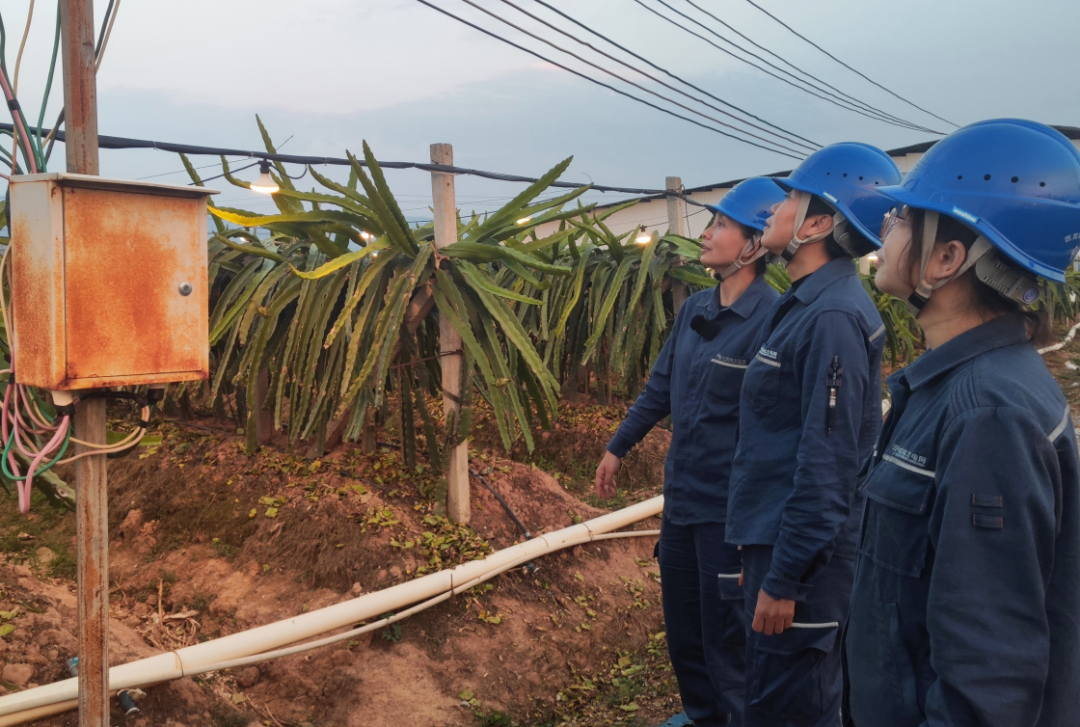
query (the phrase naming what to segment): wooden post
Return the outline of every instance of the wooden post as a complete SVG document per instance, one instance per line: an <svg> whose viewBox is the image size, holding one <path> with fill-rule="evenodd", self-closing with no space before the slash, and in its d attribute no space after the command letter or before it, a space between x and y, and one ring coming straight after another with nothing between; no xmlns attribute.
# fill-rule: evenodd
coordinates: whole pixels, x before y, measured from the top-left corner
<svg viewBox="0 0 1080 727"><path fill-rule="evenodd" d="M273 423L274 413L263 408L269 391L270 377L268 368L262 368L257 375L255 386L255 398L257 409L255 413L256 441L259 445L265 444L270 441L273 435ZM317 455L322 457L322 452Z"/></svg>
<svg viewBox="0 0 1080 727"><path fill-rule="evenodd" d="M452 415L460 413L462 355L457 354L445 355L462 349L462 339L446 317L440 317L440 345L442 380L444 395L444 410L448 423ZM456 524L468 524L471 514L469 489L468 448L467 442L463 442L449 452L449 466L447 474L447 514ZM442 248L457 241L457 214L453 174L432 172L435 248ZM431 144L431 163L449 166L453 166L453 153L451 144Z"/></svg>
<svg viewBox="0 0 1080 727"><path fill-rule="evenodd" d="M105 727L109 726L108 651L109 642L108 605L109 586L108 556L107 460L104 454L79 459L76 466L77 577L79 716L79 727ZM65 145L68 172L92 175L99 174L95 63L95 32L92 0L60 0L66 136ZM106 403L104 399L90 399L77 405L75 416L75 434L88 443L106 443ZM76 452L84 451L85 447L77 446Z"/></svg>
<svg viewBox="0 0 1080 727"><path fill-rule="evenodd" d="M686 204L684 200L670 193L666 199L667 204L668 226L669 233L685 236L689 233L685 223L686 209ZM674 312L677 314L688 297L688 289L686 284L680 281L672 280L672 294L673 298ZM681 177L665 177L665 190L681 193L682 187Z"/></svg>

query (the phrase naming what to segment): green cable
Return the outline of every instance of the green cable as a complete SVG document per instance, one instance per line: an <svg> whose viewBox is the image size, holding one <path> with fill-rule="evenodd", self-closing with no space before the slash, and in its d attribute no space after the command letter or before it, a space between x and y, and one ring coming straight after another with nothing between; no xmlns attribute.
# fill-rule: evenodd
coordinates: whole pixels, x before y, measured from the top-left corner
<svg viewBox="0 0 1080 727"><path fill-rule="evenodd" d="M6 32L2 18L2 13L0 13L0 67L6 75L7 66L6 68L6 53L5 49L6 45Z"/></svg>
<svg viewBox="0 0 1080 727"><path fill-rule="evenodd" d="M47 163L42 146L41 129L53 81L61 36L61 21L60 8L58 3L57 17L54 44L50 66L36 130L36 150L38 161L39 171L44 173Z"/></svg>
<svg viewBox="0 0 1080 727"><path fill-rule="evenodd" d="M19 481L25 481L25 476L16 476L11 473L8 467L8 457L11 446L14 440L15 432L13 425L12 431L3 450L2 461L0 461L0 466L5 476L12 480ZM34 472L35 476L42 474L51 468L62 458L70 441L71 433L71 428L69 426L62 444L54 459L42 468Z"/></svg>

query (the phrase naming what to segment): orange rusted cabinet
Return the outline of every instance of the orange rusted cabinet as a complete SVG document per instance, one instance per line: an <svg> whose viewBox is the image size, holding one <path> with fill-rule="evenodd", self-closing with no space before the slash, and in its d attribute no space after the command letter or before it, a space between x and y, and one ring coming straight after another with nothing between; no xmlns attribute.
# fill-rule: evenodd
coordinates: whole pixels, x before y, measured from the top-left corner
<svg viewBox="0 0 1080 727"><path fill-rule="evenodd" d="M51 173L13 177L10 184L11 284L15 379L20 383L51 390L70 390L203 379L208 378L207 196L214 190L110 180L87 175Z"/></svg>

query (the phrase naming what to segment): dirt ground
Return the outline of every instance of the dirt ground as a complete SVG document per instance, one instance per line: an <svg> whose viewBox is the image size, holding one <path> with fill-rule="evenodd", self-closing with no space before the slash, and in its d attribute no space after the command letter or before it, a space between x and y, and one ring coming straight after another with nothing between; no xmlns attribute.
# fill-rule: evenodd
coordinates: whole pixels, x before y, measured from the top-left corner
<svg viewBox="0 0 1080 727"><path fill-rule="evenodd" d="M111 663L119 664L321 608L507 547L524 538L477 476L472 479L473 518L468 529L448 522L430 502L438 480L422 458L416 468L405 468L399 450L385 445L366 455L350 444L317 460L286 454L281 440L249 457L233 424L209 419L159 422L160 444L110 464ZM202 675L147 689L137 716L125 717L114 704L113 723L121 727L386 726L536 727L658 724L681 709L668 662L652 537L578 547L536 560L534 572L518 569L409 619L352 640L249 667ZM563 404L552 431L535 431L536 447L530 454L520 442L505 454L494 427L479 414L473 431L471 467L497 490L532 533L555 530L659 493L669 434L659 427L623 462L617 498L600 503L591 492L593 470L626 405ZM67 678L66 660L75 655L74 524L72 514L52 507L39 495L29 518L18 514L13 499L0 497L0 694ZM1044 357L1077 414L1080 410L1080 341ZM71 713L38 722L49 727L75 726ZM393 425L380 432L380 439L396 440ZM654 530L656 519L635 526Z"/></svg>
<svg viewBox="0 0 1080 727"><path fill-rule="evenodd" d="M384 446L368 455L349 444L316 461L290 455L271 445L248 457L238 434L225 423L204 419L160 424L161 444L110 464L111 663L118 664L305 613L494 552L524 538L479 478L472 477L473 518L468 528L450 524L430 502L438 481L424 462L405 468L400 451ZM657 724L680 709L666 658L653 537L581 546L536 560L534 573L521 568L389 627L331 646L237 670L211 673L148 689L137 716L125 718L114 705L113 724L145 727L283 725L460 725ZM533 533L555 530L658 493L669 434L658 429L628 461L619 479L624 488L613 502L598 503L590 493L591 471L625 408L587 405L563 407L556 429L540 433L533 454L515 448L512 459L487 443L481 416L471 462ZM0 640L0 694L66 678L66 660L75 654L74 519L36 497L30 518L18 514L11 499L0 500L0 621L7 632ZM53 727L76 725L74 712L38 722ZM635 528L656 529L660 522L653 518Z"/></svg>

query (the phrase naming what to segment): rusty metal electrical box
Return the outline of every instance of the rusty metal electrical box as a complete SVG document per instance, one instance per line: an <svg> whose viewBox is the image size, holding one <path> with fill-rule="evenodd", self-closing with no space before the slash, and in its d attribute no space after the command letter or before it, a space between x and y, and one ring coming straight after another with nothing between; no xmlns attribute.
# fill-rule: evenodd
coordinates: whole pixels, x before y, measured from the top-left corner
<svg viewBox="0 0 1080 727"><path fill-rule="evenodd" d="M15 379L20 383L50 390L71 390L204 379L208 377L207 197L215 190L111 180L88 175L48 173L12 177L10 187L11 336Z"/></svg>

